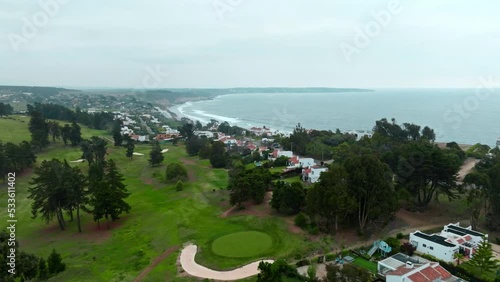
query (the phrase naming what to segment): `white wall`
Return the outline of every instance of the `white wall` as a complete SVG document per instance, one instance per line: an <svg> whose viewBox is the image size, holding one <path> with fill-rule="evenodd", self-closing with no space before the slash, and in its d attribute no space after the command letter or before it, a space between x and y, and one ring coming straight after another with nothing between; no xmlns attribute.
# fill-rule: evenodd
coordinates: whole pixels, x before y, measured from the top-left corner
<svg viewBox="0 0 500 282"><path fill-rule="evenodd" d="M449 247L444 246L440 244L418 237L410 233L410 242L417 247L415 251L426 254L431 255L441 260L448 262L454 262L454 254L459 251L459 246Z"/></svg>

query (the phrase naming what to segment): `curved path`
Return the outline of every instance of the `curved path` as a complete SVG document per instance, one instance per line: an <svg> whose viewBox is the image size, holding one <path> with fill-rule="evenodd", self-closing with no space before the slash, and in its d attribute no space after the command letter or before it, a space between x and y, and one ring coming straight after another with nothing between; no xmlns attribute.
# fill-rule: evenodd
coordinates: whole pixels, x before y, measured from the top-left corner
<svg viewBox="0 0 500 282"><path fill-rule="evenodd" d="M227 281L244 279L245 278L259 274L258 266L261 261L254 262L233 270L227 271L218 271L212 270L200 265L195 262L195 256L197 252L197 245L187 245L181 252L180 258L180 262L182 267L186 273L193 276L206 279L210 279ZM272 263L274 260L265 260L263 261Z"/></svg>

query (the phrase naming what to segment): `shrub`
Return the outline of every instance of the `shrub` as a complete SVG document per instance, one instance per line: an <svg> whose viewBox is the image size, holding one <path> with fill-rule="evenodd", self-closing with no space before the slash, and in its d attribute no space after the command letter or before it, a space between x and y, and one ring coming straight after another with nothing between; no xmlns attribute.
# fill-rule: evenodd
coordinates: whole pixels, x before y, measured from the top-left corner
<svg viewBox="0 0 500 282"><path fill-rule="evenodd" d="M401 249L401 245L400 240L394 237L389 237L385 239L385 242L392 248L392 252L390 253L397 253Z"/></svg>
<svg viewBox="0 0 500 282"><path fill-rule="evenodd" d="M323 263L325 258L324 256L320 256L316 258L317 263Z"/></svg>
<svg viewBox="0 0 500 282"><path fill-rule="evenodd" d="M178 163L171 163L167 165L166 172L166 180L169 181L173 181L187 179L188 174L186 169L182 164Z"/></svg>
<svg viewBox="0 0 500 282"><path fill-rule="evenodd" d="M311 226L310 228L309 226L308 233L311 235L317 235L319 234L319 230L317 226Z"/></svg>
<svg viewBox="0 0 500 282"><path fill-rule="evenodd" d="M413 256L414 253L416 249L417 248L410 243L408 241L401 246L401 251L409 256Z"/></svg>
<svg viewBox="0 0 500 282"><path fill-rule="evenodd" d="M303 213L299 213L295 218L294 221L295 225L301 228L302 229L306 229L308 225L308 220L307 216Z"/></svg>
<svg viewBox="0 0 500 282"><path fill-rule="evenodd" d="M305 259L298 261L296 264L297 267L306 266L311 264L310 260L306 259Z"/></svg>
<svg viewBox="0 0 500 282"><path fill-rule="evenodd" d="M325 261L331 261L335 260L338 256L339 255L333 254L326 254L325 257Z"/></svg>
<svg viewBox="0 0 500 282"><path fill-rule="evenodd" d="M176 189L176 191L182 191L183 189L183 182L180 180L178 180L175 187Z"/></svg>
<svg viewBox="0 0 500 282"><path fill-rule="evenodd" d="M396 236L397 239L403 239L404 237L405 236L401 233L398 233Z"/></svg>
<svg viewBox="0 0 500 282"><path fill-rule="evenodd" d="M66 266L62 261L61 255L55 251L55 249L54 248L52 252L50 255L47 260L48 269L48 273L51 274L56 274L61 272L65 270L65 266Z"/></svg>

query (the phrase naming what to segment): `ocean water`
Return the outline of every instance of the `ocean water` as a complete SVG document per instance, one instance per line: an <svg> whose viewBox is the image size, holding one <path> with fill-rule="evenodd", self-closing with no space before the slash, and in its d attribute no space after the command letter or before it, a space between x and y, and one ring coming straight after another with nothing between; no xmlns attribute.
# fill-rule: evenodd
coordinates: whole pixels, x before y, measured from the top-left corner
<svg viewBox="0 0 500 282"><path fill-rule="evenodd" d="M479 89L381 89L370 92L320 93L261 93L222 95L212 100L185 103L174 107L173 111L191 119L206 123L214 119L247 128L254 126L265 126L275 130L291 132L298 122L305 128L334 130L338 128L343 131L356 130L371 130L375 124L375 121L385 117L390 120L394 117L399 124L407 122L431 127L436 131L437 141L444 142L454 141L461 144L470 144L481 143L494 146L500 135L500 89L477 88Z"/></svg>

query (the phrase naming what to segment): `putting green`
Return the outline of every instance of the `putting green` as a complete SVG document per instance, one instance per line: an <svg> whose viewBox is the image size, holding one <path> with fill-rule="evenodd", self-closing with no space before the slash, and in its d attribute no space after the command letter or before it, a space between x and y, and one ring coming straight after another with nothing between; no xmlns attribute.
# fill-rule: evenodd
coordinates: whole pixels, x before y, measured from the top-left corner
<svg viewBox="0 0 500 282"><path fill-rule="evenodd" d="M247 231L245 232L239 232L230 234L217 238L212 244L212 251L216 254L222 256L234 258L240 258L251 257L265 254L271 247L273 242L272 238L266 233L255 231Z"/></svg>

